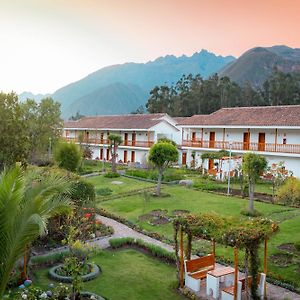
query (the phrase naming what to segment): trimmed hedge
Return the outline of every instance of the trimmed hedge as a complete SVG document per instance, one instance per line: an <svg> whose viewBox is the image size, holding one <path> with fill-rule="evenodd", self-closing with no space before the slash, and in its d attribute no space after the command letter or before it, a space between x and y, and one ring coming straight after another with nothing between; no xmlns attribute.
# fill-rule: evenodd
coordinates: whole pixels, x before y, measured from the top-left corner
<svg viewBox="0 0 300 300"><path fill-rule="evenodd" d="M144 250L154 257L156 257L168 263L176 263L176 260L175 253L169 251L156 245L149 243L146 242L141 239L136 239L129 237L125 237L127 238L117 238L111 239L109 240L110 246L114 249L123 248L121 247L130 246L135 246Z"/></svg>
<svg viewBox="0 0 300 300"><path fill-rule="evenodd" d="M158 172L157 170L147 169L149 170L141 169L126 169L125 174L130 176L137 177L150 180L157 181L158 179ZM184 172L182 170L174 169L168 169L164 172L162 180L164 182L180 181L179 180L183 179Z"/></svg>
<svg viewBox="0 0 300 300"><path fill-rule="evenodd" d="M116 178L120 177L120 174L115 172L109 172L105 174L104 177L109 178Z"/></svg>
<svg viewBox="0 0 300 300"><path fill-rule="evenodd" d="M48 273L50 278L57 281L65 283L71 283L72 281L72 277L59 275L55 272L64 265L62 264L56 266L51 268ZM83 282L92 280L100 276L101 270L99 266L95 264L89 263L87 264L92 267L92 272L91 272L88 274L81 276Z"/></svg>

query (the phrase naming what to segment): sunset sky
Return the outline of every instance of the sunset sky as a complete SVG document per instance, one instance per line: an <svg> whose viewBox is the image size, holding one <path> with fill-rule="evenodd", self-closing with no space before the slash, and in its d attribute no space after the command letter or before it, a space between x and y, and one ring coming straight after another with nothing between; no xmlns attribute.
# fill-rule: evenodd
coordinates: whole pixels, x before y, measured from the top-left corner
<svg viewBox="0 0 300 300"><path fill-rule="evenodd" d="M169 54L179 56L183 54L190 55L204 48L219 55L233 55L237 57L250 48L257 46L268 46L282 44L295 48L300 48L300 15L300 0L146 0L15 0L0 0L0 90L7 92L13 90L19 93L23 91L46 93L51 92L100 68L109 65L127 62L145 62Z"/></svg>

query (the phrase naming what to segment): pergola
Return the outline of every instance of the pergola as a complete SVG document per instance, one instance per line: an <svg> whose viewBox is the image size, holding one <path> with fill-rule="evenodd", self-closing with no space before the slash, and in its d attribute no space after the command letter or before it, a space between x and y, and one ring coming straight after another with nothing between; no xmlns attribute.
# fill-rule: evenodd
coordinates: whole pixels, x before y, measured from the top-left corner
<svg viewBox="0 0 300 300"><path fill-rule="evenodd" d="M257 279L259 266L258 263L258 249L260 244L264 243L264 273L267 274L267 242L270 236L279 230L278 224L266 218L259 218L242 220L231 217L222 217L216 214L203 214L198 216L189 214L189 215L179 217L173 221L175 246L175 250L177 261L177 266L179 270L180 287L184 287L184 253L187 260L191 259L192 243L193 237L204 239L212 241L212 251L215 255L215 243L217 242L226 246L230 246L234 248L234 265L235 269L234 286L234 299L237 299L238 271L238 250L241 249L245 250L245 267L248 271L248 258L250 258L250 274L252 275L251 288L252 297L255 299L257 288ZM184 252L184 235L185 233L187 237L187 247ZM179 252L178 233L180 233L180 250ZM265 288L265 296L266 294L266 285Z"/></svg>

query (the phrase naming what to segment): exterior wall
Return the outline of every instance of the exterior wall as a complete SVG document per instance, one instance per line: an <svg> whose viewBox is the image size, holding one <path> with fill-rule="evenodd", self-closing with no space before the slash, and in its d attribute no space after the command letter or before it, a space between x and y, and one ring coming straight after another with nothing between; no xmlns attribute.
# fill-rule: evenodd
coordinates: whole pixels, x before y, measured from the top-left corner
<svg viewBox="0 0 300 300"><path fill-rule="evenodd" d="M180 130L166 122L160 122L160 123L152 127L151 130L152 131L154 132L154 141L156 142L159 138L164 137L165 137L172 140L178 144L181 144L181 137Z"/></svg>

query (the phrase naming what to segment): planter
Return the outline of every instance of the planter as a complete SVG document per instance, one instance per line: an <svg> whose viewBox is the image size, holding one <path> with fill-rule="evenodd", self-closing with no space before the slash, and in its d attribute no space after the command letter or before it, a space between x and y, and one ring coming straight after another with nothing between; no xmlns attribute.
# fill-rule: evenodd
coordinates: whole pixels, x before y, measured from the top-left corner
<svg viewBox="0 0 300 300"><path fill-rule="evenodd" d="M91 299L93 298L95 300L104 300L106 299L94 293L83 291L85 292L81 292L80 295L84 297L84 299Z"/></svg>
<svg viewBox="0 0 300 300"><path fill-rule="evenodd" d="M57 281L65 283L71 283L72 281L72 277L68 276L63 276L56 273L58 269L62 267L64 265L62 264L61 264L54 267L49 270L49 277L54 280ZM85 275L81 276L83 282L88 281L95 279L99 276L100 276L101 270L96 264L88 263L88 265L92 267L92 271L89 273Z"/></svg>

